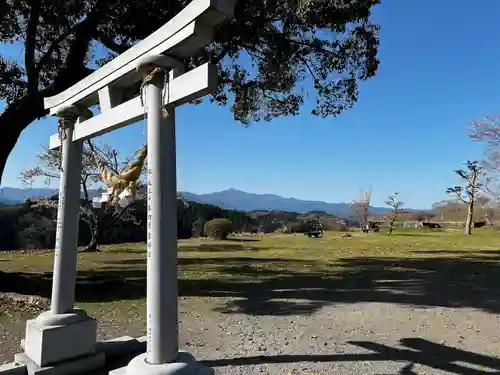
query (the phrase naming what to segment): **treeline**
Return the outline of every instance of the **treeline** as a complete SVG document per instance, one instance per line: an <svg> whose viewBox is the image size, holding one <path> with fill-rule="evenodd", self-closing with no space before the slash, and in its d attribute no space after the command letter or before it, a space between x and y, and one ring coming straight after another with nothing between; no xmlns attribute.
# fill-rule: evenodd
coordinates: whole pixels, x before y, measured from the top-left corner
<svg viewBox="0 0 500 375"><path fill-rule="evenodd" d="M178 238L183 239L194 237L204 236L203 229L205 223L215 218L227 218L233 223L233 232L241 232L254 233L261 232L268 233L276 231L291 232L302 232L307 230L306 220L319 217L321 213L312 213L308 215L285 212L246 212L224 209L213 205L177 200L177 224ZM57 208L48 206L38 206L34 207L28 203L13 205L0 205L0 250L53 248L55 244L57 213ZM137 202L131 209L133 213L133 219L119 220L99 235L99 245L132 242L144 242L146 238L146 222L147 218L145 204ZM79 246L87 246L91 239L91 233L89 227L84 221L80 219L79 236ZM337 220L325 214L322 221L327 229L336 229ZM103 220L112 220L111 213L108 218L105 213Z"/></svg>

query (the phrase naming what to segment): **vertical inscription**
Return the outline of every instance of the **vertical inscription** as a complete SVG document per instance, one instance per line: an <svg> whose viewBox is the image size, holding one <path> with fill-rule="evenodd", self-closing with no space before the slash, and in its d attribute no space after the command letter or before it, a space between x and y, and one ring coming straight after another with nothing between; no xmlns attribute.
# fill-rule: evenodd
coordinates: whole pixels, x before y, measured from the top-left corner
<svg viewBox="0 0 500 375"><path fill-rule="evenodd" d="M149 266L151 260L152 254L152 214L151 216L152 208L152 180L153 176L152 171L149 167L147 170L147 223L146 221L147 229L146 227L147 235L147 261ZM150 354L152 349L151 350L152 334L152 315L148 308L147 321L147 353Z"/></svg>
<svg viewBox="0 0 500 375"><path fill-rule="evenodd" d="M61 175L63 183L60 185L60 189L58 201L58 209L56 221L56 234L54 256L57 257L61 250L61 244L63 233L63 223L64 217L63 213L65 204L65 194L66 184L65 177Z"/></svg>
<svg viewBox="0 0 500 375"><path fill-rule="evenodd" d="M151 256L151 251L152 243L151 245L152 233L151 211L152 209L152 178L153 178L152 174L152 170L148 167L147 174L147 257L150 258Z"/></svg>

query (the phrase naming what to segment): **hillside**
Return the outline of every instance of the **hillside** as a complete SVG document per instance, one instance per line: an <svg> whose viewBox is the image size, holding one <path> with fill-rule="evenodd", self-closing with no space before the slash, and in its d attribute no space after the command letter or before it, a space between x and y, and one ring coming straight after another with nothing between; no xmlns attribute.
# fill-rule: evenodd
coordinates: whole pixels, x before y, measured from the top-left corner
<svg viewBox="0 0 500 375"><path fill-rule="evenodd" d="M249 193L234 189L229 189L219 192L204 194L195 194L187 192L183 192L185 199L201 203L205 203L217 205L224 208L241 210L245 211L262 210L273 210L293 212L304 213L312 211L323 211L336 216L344 217L353 215L348 203L329 203L321 201L314 201L302 200L294 198L285 198L277 195L269 194L257 194ZM389 209L380 207L371 207L371 212L376 214L389 212Z"/></svg>
<svg viewBox="0 0 500 375"><path fill-rule="evenodd" d="M272 210L302 213L313 211L323 211L333 215L343 217L350 216L352 213L347 203L331 203L320 201L301 200L294 198L286 198L272 194L255 194L233 189L229 189L223 191L205 194L196 194L188 192L182 192L186 200L202 203L215 205L227 209L247 211L262 210ZM27 197L38 196L50 196L57 193L57 189L41 188L23 189L6 187L0 189L0 203L11 204L23 202ZM375 214L387 213L390 209L379 207L371 207L371 212Z"/></svg>
<svg viewBox="0 0 500 375"><path fill-rule="evenodd" d="M26 198L33 197L48 197L52 196L58 192L58 189L52 188L20 188L4 187L0 189L0 203L7 204L16 204L24 202ZM89 191L89 195L92 197L98 193L95 191Z"/></svg>

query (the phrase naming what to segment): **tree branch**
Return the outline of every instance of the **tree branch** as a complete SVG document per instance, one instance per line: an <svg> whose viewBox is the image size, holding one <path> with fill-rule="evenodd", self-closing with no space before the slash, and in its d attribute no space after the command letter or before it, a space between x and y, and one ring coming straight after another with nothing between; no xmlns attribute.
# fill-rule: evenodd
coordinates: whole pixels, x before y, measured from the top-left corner
<svg viewBox="0 0 500 375"><path fill-rule="evenodd" d="M465 204L469 204L469 202L468 202L461 196L461 192L455 191L455 193L460 201L464 203Z"/></svg>
<svg viewBox="0 0 500 375"><path fill-rule="evenodd" d="M95 11L88 14L88 15L85 19L69 28L67 32L63 33L51 43L50 47L40 59L36 68L38 73L48 61L53 53L59 46L63 40L73 34L75 34L75 40L70 46L65 67L69 66L68 62L77 45L87 42L87 46L92 38L90 34L95 31L95 27L98 20L97 18L99 15L97 11ZM85 39L78 40L83 37Z"/></svg>
<svg viewBox="0 0 500 375"><path fill-rule="evenodd" d="M81 183L83 191L83 195L84 195L85 202L88 202L89 200L89 198L87 186L87 178L81 177Z"/></svg>
<svg viewBox="0 0 500 375"><path fill-rule="evenodd" d="M94 225L93 224L89 219L88 221L88 218L84 216L82 216L81 219L83 221L89 225L90 226Z"/></svg>
<svg viewBox="0 0 500 375"><path fill-rule="evenodd" d="M489 181L486 181L482 186L483 191L484 191L487 193L492 195L495 199L495 200L500 201L500 193L498 192L493 191L490 187Z"/></svg>
<svg viewBox="0 0 500 375"><path fill-rule="evenodd" d="M119 54L123 53L133 46L129 45L124 45L117 43L110 37L104 35L100 35L95 39L98 41L102 44L107 48L113 52L119 53Z"/></svg>
<svg viewBox="0 0 500 375"><path fill-rule="evenodd" d="M39 24L41 5L41 0L34 0L31 9L30 7L29 17L27 25L24 60L25 64L28 83L28 95L34 93L38 88L38 74L39 72L36 67L35 60L35 53L37 29Z"/></svg>
<svg viewBox="0 0 500 375"><path fill-rule="evenodd" d="M124 207L120 210L116 212L113 216L111 220L105 227L101 228L101 229L103 232L113 226L124 214L131 206L131 204L128 204L128 205Z"/></svg>

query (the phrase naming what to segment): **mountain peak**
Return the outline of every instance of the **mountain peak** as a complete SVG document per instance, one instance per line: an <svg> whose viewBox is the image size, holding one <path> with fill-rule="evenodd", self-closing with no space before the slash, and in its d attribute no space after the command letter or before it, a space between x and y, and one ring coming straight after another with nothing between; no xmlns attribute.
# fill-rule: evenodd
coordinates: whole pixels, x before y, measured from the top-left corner
<svg viewBox="0 0 500 375"><path fill-rule="evenodd" d="M230 189L223 190L217 193L239 193L250 194L243 191L233 188L228 188Z"/></svg>
<svg viewBox="0 0 500 375"><path fill-rule="evenodd" d="M195 201L201 203L217 205L223 208L240 210L245 211L283 211L305 213L312 211L323 211L335 216L348 217L353 215L348 203L329 203L321 201L308 201L295 198L286 198L272 194L261 194L251 193L232 188L217 192L205 194L201 194L183 193L186 199ZM371 207L372 213L379 213L388 212L389 208Z"/></svg>
<svg viewBox="0 0 500 375"><path fill-rule="evenodd" d="M201 203L215 205L227 209L239 210L248 212L257 210L266 211L284 211L301 213L305 213L313 211L323 211L335 216L346 217L352 216L352 212L348 203L330 203L319 201L310 201L293 198L286 198L272 194L258 194L245 192L234 188L230 188L223 191L205 194L195 194L187 192L182 192L185 199ZM30 196L50 196L57 193L57 189L32 189L2 188L2 193L0 197L0 203L4 202L8 204L20 203ZM371 207L371 212L376 213L384 213L389 211L389 208Z"/></svg>

